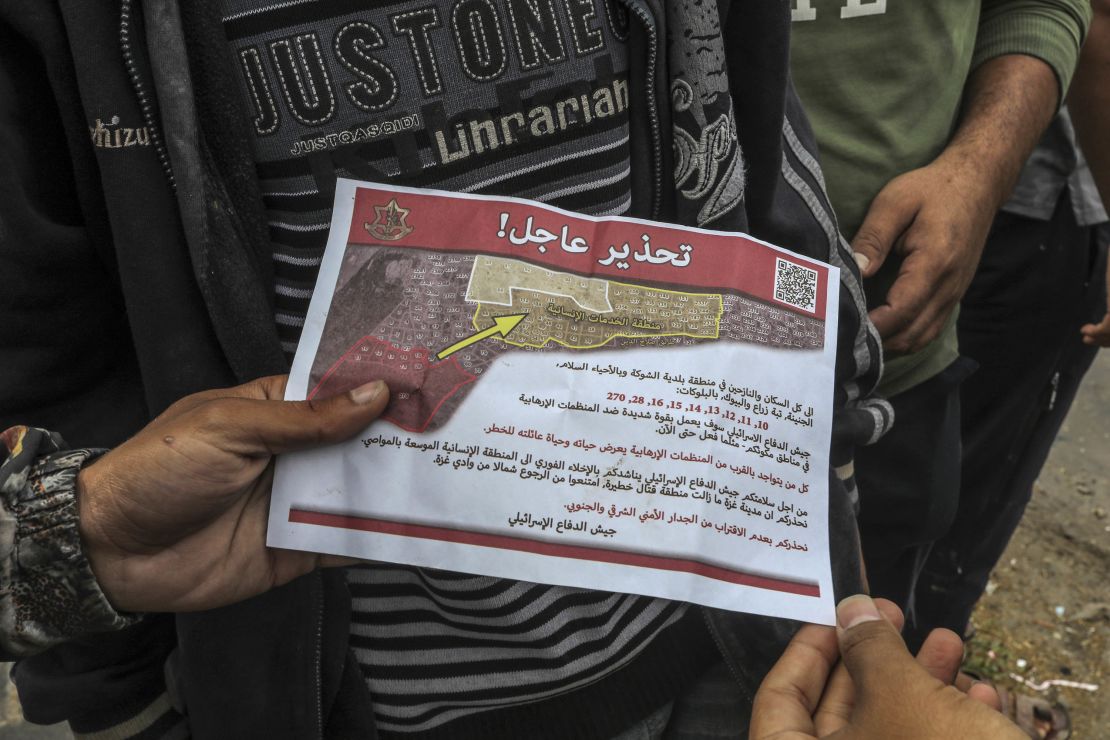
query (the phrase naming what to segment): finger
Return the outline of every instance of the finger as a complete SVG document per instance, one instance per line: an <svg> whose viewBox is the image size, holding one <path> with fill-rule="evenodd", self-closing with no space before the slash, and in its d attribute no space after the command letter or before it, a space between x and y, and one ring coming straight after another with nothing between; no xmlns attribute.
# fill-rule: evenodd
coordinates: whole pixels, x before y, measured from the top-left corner
<svg viewBox="0 0 1110 740"><path fill-rule="evenodd" d="M211 399L220 398L240 398L260 400L283 400L289 375L285 374L261 377L247 383L231 387L200 392L189 397L207 398Z"/></svg>
<svg viewBox="0 0 1110 740"><path fill-rule="evenodd" d="M943 286L931 292L924 291L922 304L907 307L909 323L900 329L892 332L883 338L884 349L890 353L906 354L919 351L943 332L956 305L954 294L946 291ZM901 294L895 293L893 300L899 302L905 300ZM888 295L888 305L891 300ZM915 300L912 295L909 300Z"/></svg>
<svg viewBox="0 0 1110 740"><path fill-rule="evenodd" d="M232 577L239 587L245 586L255 593L260 593L272 587L282 585L318 568L342 567L361 564L365 561L350 557L269 547L267 541L270 504L268 492L272 481L274 467L272 463L266 471L270 480L257 487L235 532L243 538L241 542L236 543L242 555L243 564L236 568ZM231 603L254 594L246 593L227 602ZM255 554L265 552L267 557L259 558Z"/></svg>
<svg viewBox="0 0 1110 740"><path fill-rule="evenodd" d="M976 682L966 692L969 698L984 704L997 711L1001 711L1001 701L997 690L989 684L982 682Z"/></svg>
<svg viewBox="0 0 1110 740"><path fill-rule="evenodd" d="M1083 343L1090 345L1095 345L1103 347L1110 347L1110 313L1108 313L1100 323L1084 325L1080 330L1083 336Z"/></svg>
<svg viewBox="0 0 1110 740"><path fill-rule="evenodd" d="M383 411L389 400L388 390L382 381L373 381L331 398L295 402L241 398L225 398L212 401L195 411L202 416L201 425L217 438L222 449L246 456L271 455L326 445L344 440L364 429Z"/></svg>
<svg viewBox="0 0 1110 740"><path fill-rule="evenodd" d="M259 400L284 400L289 375L275 375L257 378L251 382L228 388L212 390L194 394L199 397L209 396L209 400L219 398L239 398Z"/></svg>
<svg viewBox="0 0 1110 740"><path fill-rule="evenodd" d="M950 685L954 683L963 660L964 650L964 643L957 634L948 629L934 629L928 635L917 654L917 662L931 675L945 684Z"/></svg>
<svg viewBox="0 0 1110 740"><path fill-rule="evenodd" d="M904 331L894 335L885 342L885 346L892 352L898 352L911 353L919 351L939 336L948 324L949 317L955 308L955 303L931 301L922 312L919 318L915 321Z"/></svg>
<svg viewBox="0 0 1110 740"><path fill-rule="evenodd" d="M870 697L880 696L903 685L907 676L921 670L914 662L899 634L892 624L881 618L880 612L868 596L856 595L842 601L837 609L838 632L841 655L857 691L857 703L864 702Z"/></svg>
<svg viewBox="0 0 1110 740"><path fill-rule="evenodd" d="M929 300L929 285L914 276L899 276L887 294L886 302L872 310L869 315L885 347L892 349L888 344L892 338L905 331L919 318Z"/></svg>
<svg viewBox="0 0 1110 740"><path fill-rule="evenodd" d="M855 703L855 689L844 662L838 662L830 678L826 689L819 702L818 708L813 717L817 736L824 737L838 731L850 722Z"/></svg>
<svg viewBox="0 0 1110 740"><path fill-rule="evenodd" d="M822 696L814 720L818 737L824 737L838 731L850 722L855 703L855 690L850 674L841 660L837 664ZM901 610L894 602L884 599L874 599L882 617L900 631L904 624L904 616Z"/></svg>
<svg viewBox="0 0 1110 740"><path fill-rule="evenodd" d="M807 736L813 735L814 727L812 718L830 672L837 659L837 640L835 631L826 627L807 625L798 632L762 683L755 697L748 736L753 740L792 732Z"/></svg>
<svg viewBox="0 0 1110 740"><path fill-rule="evenodd" d="M899 197L896 191L888 186L873 200L863 222L850 242L857 263L864 277L871 277L876 274L893 248L895 243L912 222L916 213L916 206L911 202Z"/></svg>
<svg viewBox="0 0 1110 740"><path fill-rule="evenodd" d="M158 420L177 417L208 402L225 398L241 398L263 400L282 400L289 375L279 375L260 378L245 384L230 387L211 389L191 394L178 400L159 416Z"/></svg>
<svg viewBox="0 0 1110 740"><path fill-rule="evenodd" d="M913 313L907 313L905 309L887 304L883 304L870 311L869 317L883 342L883 348L889 352L899 353L905 350L895 348L892 344L903 330L907 328L912 321ZM907 346L903 338L896 342L899 348Z"/></svg>
<svg viewBox="0 0 1110 740"><path fill-rule="evenodd" d="M960 692L967 694L972 686L978 681L966 673L959 671L953 683L953 684Z"/></svg>
<svg viewBox="0 0 1110 740"><path fill-rule="evenodd" d="M871 311L869 315L885 345L899 334L907 330L916 322L932 321L932 316L925 313L930 301L937 298L933 282L923 271L902 271L889 289L884 303ZM907 351L900 344L898 349L887 347L893 351ZM904 263L903 268L910 267Z"/></svg>

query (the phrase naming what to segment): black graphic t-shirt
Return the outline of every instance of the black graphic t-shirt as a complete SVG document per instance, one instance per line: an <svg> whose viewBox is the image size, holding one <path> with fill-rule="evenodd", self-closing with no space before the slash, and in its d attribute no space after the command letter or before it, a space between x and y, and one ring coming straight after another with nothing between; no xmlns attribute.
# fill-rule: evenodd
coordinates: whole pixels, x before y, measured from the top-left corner
<svg viewBox="0 0 1110 740"><path fill-rule="evenodd" d="M252 118L254 151L268 215L275 268L276 320L286 353L295 351L326 241L336 175L409 186L526 197L592 215L624 214L630 205L628 46L629 14L616 0L440 0L393 2L374 0L224 0L224 29ZM612 734L675 694L706 662L712 650L703 626L684 604L656 599L382 565L348 571L353 600L351 643L371 689L378 728L384 735L426 733L453 737L480 736L551 736ZM558 711L559 721L545 721L544 705L588 686L593 698L578 711ZM596 701L612 693L618 704Z"/></svg>
<svg viewBox="0 0 1110 740"><path fill-rule="evenodd" d="M371 0L292 0L265 7L257 0L225 0L225 29L253 116L254 145L275 251L277 320L286 353L293 353L326 239L335 175L410 186L519 196L594 215L624 213L629 206L627 10L604 0L450 0L386 2Z"/></svg>

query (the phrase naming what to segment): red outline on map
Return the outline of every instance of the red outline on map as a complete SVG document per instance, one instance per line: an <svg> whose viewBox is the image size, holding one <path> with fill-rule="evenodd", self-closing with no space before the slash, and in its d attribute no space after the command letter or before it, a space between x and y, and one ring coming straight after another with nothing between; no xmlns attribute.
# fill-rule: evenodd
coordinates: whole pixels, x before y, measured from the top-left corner
<svg viewBox="0 0 1110 740"><path fill-rule="evenodd" d="M435 418L444 404L463 386L474 381L477 377L469 373L465 373L468 377L454 386L448 394L445 394L441 401L435 406L424 425L420 427L409 427L387 414L383 414L381 418L406 431L417 433L421 433L425 432ZM457 362L456 358L451 358L453 362Z"/></svg>
<svg viewBox="0 0 1110 740"><path fill-rule="evenodd" d="M322 512L290 508L288 522L433 540L559 557L695 574L725 582L804 596L820 597L820 587L815 584L800 583L733 570L695 560L664 557L633 552L575 545L558 544L519 537L423 525L358 516Z"/></svg>
<svg viewBox="0 0 1110 740"><path fill-rule="evenodd" d="M421 427L410 427L403 424L389 414L383 414L381 418L406 431L417 433L423 433L433 421L441 408L461 387L476 380L477 376L465 370L455 357L451 357L445 364L455 364L458 371L466 377L458 383L447 393L443 397L428 416L425 424ZM396 346L371 334L365 336L352 345L323 375L314 388L308 393L306 398L311 400L332 374L334 374L349 356L357 352L361 344L368 340L372 340L386 344L400 351ZM422 347L418 348L414 347L409 351L423 350L430 359L434 354L431 350Z"/></svg>

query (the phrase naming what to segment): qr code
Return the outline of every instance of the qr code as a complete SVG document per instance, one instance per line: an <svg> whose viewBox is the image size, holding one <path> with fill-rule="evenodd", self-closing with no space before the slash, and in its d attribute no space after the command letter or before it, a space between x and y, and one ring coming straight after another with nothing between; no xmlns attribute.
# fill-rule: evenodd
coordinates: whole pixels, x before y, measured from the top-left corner
<svg viewBox="0 0 1110 740"><path fill-rule="evenodd" d="M815 312L818 277L818 271L776 257L776 267L774 287L774 296L777 301L810 312Z"/></svg>

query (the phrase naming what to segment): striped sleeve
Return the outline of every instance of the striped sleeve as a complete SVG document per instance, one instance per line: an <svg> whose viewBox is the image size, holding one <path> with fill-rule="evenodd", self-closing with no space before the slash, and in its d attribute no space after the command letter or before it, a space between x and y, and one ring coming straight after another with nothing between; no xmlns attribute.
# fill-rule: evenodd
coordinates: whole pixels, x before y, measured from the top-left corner
<svg viewBox="0 0 1110 740"><path fill-rule="evenodd" d="M110 727L101 730L81 732L75 729L73 735L76 740L186 740L190 735L186 718L175 710L167 693L163 691L153 701L136 714Z"/></svg>

